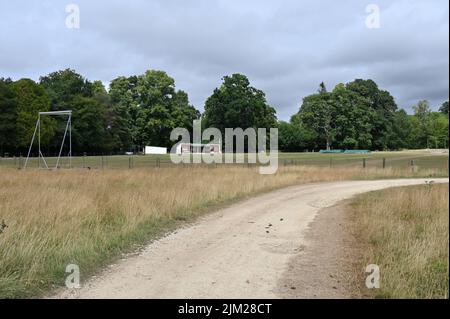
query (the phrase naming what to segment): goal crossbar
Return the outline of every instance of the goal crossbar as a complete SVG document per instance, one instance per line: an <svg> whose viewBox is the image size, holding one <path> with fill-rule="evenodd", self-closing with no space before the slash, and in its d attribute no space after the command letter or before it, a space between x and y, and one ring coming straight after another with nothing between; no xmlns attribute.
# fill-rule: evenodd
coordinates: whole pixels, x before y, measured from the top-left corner
<svg viewBox="0 0 450 319"><path fill-rule="evenodd" d="M41 112L37 113L40 115L51 115L55 116L60 115L71 115L72 113L72 111L71 110L68 110L64 111L57 111Z"/></svg>

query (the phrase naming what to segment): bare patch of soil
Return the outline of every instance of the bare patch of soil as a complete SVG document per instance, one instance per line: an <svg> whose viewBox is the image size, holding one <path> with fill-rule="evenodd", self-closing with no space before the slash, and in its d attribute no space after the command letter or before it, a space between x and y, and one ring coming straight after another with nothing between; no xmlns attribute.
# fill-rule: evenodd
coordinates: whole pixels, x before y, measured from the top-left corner
<svg viewBox="0 0 450 319"><path fill-rule="evenodd" d="M357 239L355 221L347 207L351 200L346 200L328 208L322 209L310 225L305 235L305 240L307 244L300 247L301 252L290 260L287 268L278 284L278 294L283 298L365 298L370 297L364 283L366 274L361 266L361 260L363 247Z"/></svg>

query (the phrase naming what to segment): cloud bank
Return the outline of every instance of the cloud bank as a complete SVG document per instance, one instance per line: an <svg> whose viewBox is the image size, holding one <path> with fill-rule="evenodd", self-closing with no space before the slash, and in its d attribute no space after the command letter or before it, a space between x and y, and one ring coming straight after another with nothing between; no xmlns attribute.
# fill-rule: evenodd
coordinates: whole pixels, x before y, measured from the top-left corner
<svg viewBox="0 0 450 319"><path fill-rule="evenodd" d="M420 99L428 99L435 110L449 96L449 13L447 1L379 1L375 3L380 9L380 28L370 29L366 27L366 3L359 1L260 1L182 0L78 1L3 1L0 5L0 77L27 77L37 80L40 76L56 70L71 67L91 80L100 79L106 84L117 76L143 73L146 69L162 69L175 78L177 88L188 91L191 102L202 111L205 100L220 83L222 76L238 72L248 75L252 85L265 91L270 104L276 108L279 119L288 120L293 113L297 112L303 97L316 91L320 82L324 81L330 90L338 83L351 81L356 78L371 78L394 95L399 106L408 110ZM80 9L80 29L68 29L65 24L66 17L65 6L74 2Z"/></svg>

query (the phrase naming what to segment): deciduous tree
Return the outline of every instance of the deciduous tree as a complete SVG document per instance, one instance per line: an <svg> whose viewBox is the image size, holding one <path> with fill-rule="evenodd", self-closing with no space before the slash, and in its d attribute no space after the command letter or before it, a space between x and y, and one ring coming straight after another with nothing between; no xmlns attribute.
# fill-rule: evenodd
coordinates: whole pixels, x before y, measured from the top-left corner
<svg viewBox="0 0 450 319"><path fill-rule="evenodd" d="M11 88L11 80L7 79L0 78L0 156L4 154L4 152L14 152L16 148L16 135L17 107L15 98L15 94Z"/></svg>

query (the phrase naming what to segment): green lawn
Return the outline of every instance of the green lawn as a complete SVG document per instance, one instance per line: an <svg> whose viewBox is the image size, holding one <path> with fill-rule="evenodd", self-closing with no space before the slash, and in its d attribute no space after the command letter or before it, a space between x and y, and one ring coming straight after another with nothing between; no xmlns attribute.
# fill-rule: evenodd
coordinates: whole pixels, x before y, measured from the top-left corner
<svg viewBox="0 0 450 319"><path fill-rule="evenodd" d="M410 167L414 164L415 169L440 169L448 171L448 153L433 153L429 151L404 151L400 152L374 152L367 154L332 154L310 153L279 153L279 165L297 165L337 167L345 166L352 167L362 167L365 159L365 167L383 167L383 157L385 160L385 167L403 168ZM123 155L115 155L113 156L78 156L72 158L72 167L77 168L122 168L170 166L174 165L170 160L169 155L135 155L131 156ZM0 158L0 166L19 167L23 165L26 159L22 158ZM28 167L38 167L38 162L36 158L29 158ZM56 158L46 158L49 167L56 165ZM68 161L65 157L60 163L60 167L68 167Z"/></svg>

